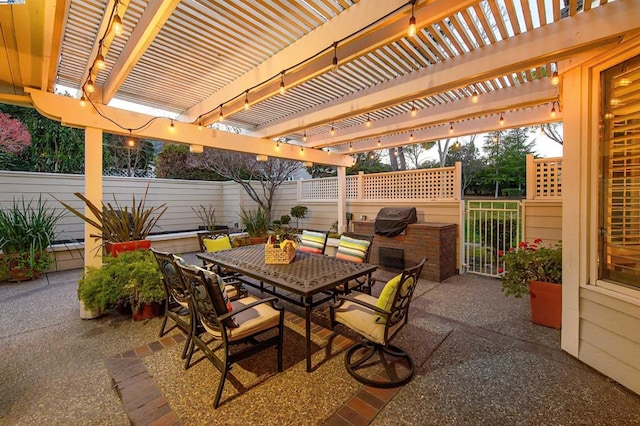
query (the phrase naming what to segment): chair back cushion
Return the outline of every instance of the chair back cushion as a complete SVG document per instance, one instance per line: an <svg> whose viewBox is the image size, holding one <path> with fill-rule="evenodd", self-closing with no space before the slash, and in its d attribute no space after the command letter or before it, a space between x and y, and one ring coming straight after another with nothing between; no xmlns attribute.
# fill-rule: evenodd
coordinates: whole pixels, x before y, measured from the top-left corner
<svg viewBox="0 0 640 426"><path fill-rule="evenodd" d="M215 312L215 316L219 317L233 311L233 308L225 288L226 284L220 276L215 273L199 267L195 265L190 266L195 270L203 273L207 283L200 288L194 289L199 292L198 296L201 299L207 298L209 302L197 307L202 321L202 317L205 312L209 311L209 315L212 314L211 307ZM237 327L232 318L227 318L222 322L226 327L231 328ZM206 291L206 294L200 294L202 291ZM207 306L210 302L211 306Z"/></svg>
<svg viewBox="0 0 640 426"><path fill-rule="evenodd" d="M230 238L229 236L226 236L214 239L207 238L203 239L204 246L207 252L215 252L224 250L228 250L232 248Z"/></svg>
<svg viewBox="0 0 640 426"><path fill-rule="evenodd" d="M370 241L355 239L342 235L340 240L336 255L335 257L341 259L359 263L363 263L367 257L367 253L371 244Z"/></svg>
<svg viewBox="0 0 640 426"><path fill-rule="evenodd" d="M298 249L299 251L317 254L323 254L327 236L327 234L321 232L317 232L304 230L302 236L300 245Z"/></svg>
<svg viewBox="0 0 640 426"><path fill-rule="evenodd" d="M399 274L387 282L380 295L376 304L376 306L387 311L391 312L398 288L399 288L404 274ZM414 280L413 276L408 276L402 283L400 290L400 296L403 297L407 296L409 290L413 284ZM375 314L374 317L374 322L381 324L385 324L387 319L383 316Z"/></svg>

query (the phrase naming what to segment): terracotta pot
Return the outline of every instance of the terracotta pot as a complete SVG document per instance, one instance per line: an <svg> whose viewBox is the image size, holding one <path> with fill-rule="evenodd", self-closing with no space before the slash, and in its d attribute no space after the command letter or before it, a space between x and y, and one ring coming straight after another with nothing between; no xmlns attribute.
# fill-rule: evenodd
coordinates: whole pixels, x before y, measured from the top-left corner
<svg viewBox="0 0 640 426"><path fill-rule="evenodd" d="M28 267L19 267L18 265L22 259L28 260L29 253L16 253L7 255L8 261L8 281L13 282L19 282L37 279L41 275L41 271ZM38 261L42 253L35 253L36 261Z"/></svg>
<svg viewBox="0 0 640 426"><path fill-rule="evenodd" d="M267 242L267 238L269 237L264 236L266 237L249 237L249 239L250 245L263 244L264 244Z"/></svg>
<svg viewBox="0 0 640 426"><path fill-rule="evenodd" d="M530 291L530 298L532 317L533 323L557 329L561 329L562 311L562 286L559 284L536 281L530 281L529 285Z"/></svg>
<svg viewBox="0 0 640 426"><path fill-rule="evenodd" d="M139 321L156 317L160 315L162 306L159 302L153 302L149 303L142 303L137 311L133 311L132 315L133 321Z"/></svg>
<svg viewBox="0 0 640 426"><path fill-rule="evenodd" d="M114 257L117 257L118 253L140 249L149 249L151 246L151 240L135 240L137 241L117 242L106 242L105 247L106 253Z"/></svg>

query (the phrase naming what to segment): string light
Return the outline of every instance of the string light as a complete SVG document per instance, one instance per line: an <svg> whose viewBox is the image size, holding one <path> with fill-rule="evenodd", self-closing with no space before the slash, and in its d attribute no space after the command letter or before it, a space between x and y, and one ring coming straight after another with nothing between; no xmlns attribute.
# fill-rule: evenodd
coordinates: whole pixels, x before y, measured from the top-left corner
<svg viewBox="0 0 640 426"><path fill-rule="evenodd" d="M223 122L224 120L223 107L222 103L219 107L220 111L219 112L219 119L218 117L219 122Z"/></svg>
<svg viewBox="0 0 640 426"><path fill-rule="evenodd" d="M505 121L502 112L499 119L499 124L502 125L506 124L505 123Z"/></svg>
<svg viewBox="0 0 640 426"><path fill-rule="evenodd" d="M176 131L175 130L174 120L172 119L171 118L170 126L169 130L172 132Z"/></svg>
<svg viewBox="0 0 640 426"><path fill-rule="evenodd" d="M300 154L303 155L304 153L304 147L300 147Z"/></svg>
<svg viewBox="0 0 640 426"><path fill-rule="evenodd" d="M415 106L415 101L412 101L411 116L414 117L417 115L417 110Z"/></svg>
<svg viewBox="0 0 640 426"><path fill-rule="evenodd" d="M99 70L103 70L107 67L106 66L102 52L101 53L102 48L100 47L97 55L94 64Z"/></svg>
<svg viewBox="0 0 640 426"><path fill-rule="evenodd" d="M332 124L330 131L330 135L333 136L335 135L335 129L333 125Z"/></svg>
<svg viewBox="0 0 640 426"><path fill-rule="evenodd" d="M414 15L414 8L415 2L418 0L412 0L411 7L411 16L409 21L409 25L408 29L407 34L410 38L415 36L417 31L416 26L416 19Z"/></svg>
<svg viewBox="0 0 640 426"><path fill-rule="evenodd" d="M349 150L352 151L353 151L353 147L351 142L349 145Z"/></svg>
<svg viewBox="0 0 640 426"><path fill-rule="evenodd" d="M413 141L414 138L413 133L412 131L409 136L409 141Z"/></svg>
<svg viewBox="0 0 640 426"><path fill-rule="evenodd" d="M555 118L556 116L555 102L552 103L552 108L550 114L551 118Z"/></svg>
<svg viewBox="0 0 640 426"><path fill-rule="evenodd" d="M450 122L449 134L453 134L454 132L454 128L452 122Z"/></svg>
<svg viewBox="0 0 640 426"><path fill-rule="evenodd" d="M85 107L86 105L86 98L84 94L81 97L80 101L80 105L81 107Z"/></svg>
<svg viewBox="0 0 640 426"><path fill-rule="evenodd" d="M399 154L399 148L396 148L394 152L395 156L398 156Z"/></svg>
<svg viewBox="0 0 640 426"><path fill-rule="evenodd" d="M279 151L280 147L280 142L278 141L276 141L276 148L275 146L276 151Z"/></svg>
<svg viewBox="0 0 640 426"><path fill-rule="evenodd" d="M88 93L92 93L95 92L95 87L93 81L91 77L89 77L85 86L85 88Z"/></svg>
<svg viewBox="0 0 640 426"><path fill-rule="evenodd" d="M247 110L249 109L249 102L248 95L249 91L248 90L245 92L244 109Z"/></svg>
<svg viewBox="0 0 640 426"><path fill-rule="evenodd" d="M371 127L372 122L371 122L370 118L369 113L367 113L367 117L365 123L366 127Z"/></svg>
<svg viewBox="0 0 640 426"><path fill-rule="evenodd" d="M129 129L129 137L126 142L128 146L129 147L131 148L135 146L135 141L132 135L132 131L133 130Z"/></svg>
<svg viewBox="0 0 640 426"><path fill-rule="evenodd" d="M378 147L382 146L381 145L381 141L382 140L378 139L377 144Z"/></svg>
<svg viewBox="0 0 640 426"><path fill-rule="evenodd" d="M116 36L120 36L123 32L123 28L122 21L117 11L117 3L116 5L116 13L113 19L112 26L113 31Z"/></svg>
<svg viewBox="0 0 640 426"><path fill-rule="evenodd" d="M279 91L281 95L283 95L287 92L286 91L284 80L284 76L285 72L283 71L281 74L281 79Z"/></svg>
<svg viewBox="0 0 640 426"><path fill-rule="evenodd" d="M338 61L337 52L338 42L334 42L333 44L334 50L334 56L332 60L332 65L334 70L337 70L338 68Z"/></svg>
<svg viewBox="0 0 640 426"><path fill-rule="evenodd" d="M303 132L303 136L302 138L303 142L306 142L307 141L307 137L306 130Z"/></svg>
<svg viewBox="0 0 640 426"><path fill-rule="evenodd" d="M479 96L477 91L474 91L471 98L472 102L473 103L477 103L479 99Z"/></svg>
<svg viewBox="0 0 640 426"><path fill-rule="evenodd" d="M201 121L200 119L198 126L198 130L201 131L203 127L202 119Z"/></svg>
<svg viewBox="0 0 640 426"><path fill-rule="evenodd" d="M556 68L556 70L552 73L551 82L552 85L558 85L559 83L559 75L557 69L557 63L554 63Z"/></svg>
<svg viewBox="0 0 640 426"><path fill-rule="evenodd" d="M494 134L493 138L493 142L496 143L498 142L498 134L496 134L498 133Z"/></svg>

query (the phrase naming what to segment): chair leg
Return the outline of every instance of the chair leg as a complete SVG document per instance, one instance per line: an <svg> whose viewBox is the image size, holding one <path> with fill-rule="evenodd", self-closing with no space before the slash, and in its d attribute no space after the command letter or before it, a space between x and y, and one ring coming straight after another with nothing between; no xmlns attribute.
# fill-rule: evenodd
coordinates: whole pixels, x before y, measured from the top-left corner
<svg viewBox="0 0 640 426"><path fill-rule="evenodd" d="M165 331L165 328L167 323L168 317L167 313L169 309L169 305L168 300L169 299L165 298L165 304L164 317L163 322L160 329L159 337L161 337L168 331Z"/></svg>
<svg viewBox="0 0 640 426"><path fill-rule="evenodd" d="M221 373L222 375L219 383L214 402L214 408L218 408L220 400L226 379L226 376L229 369L229 364L225 361L223 370Z"/></svg>
<svg viewBox="0 0 640 426"><path fill-rule="evenodd" d="M280 314L279 337L278 343L277 346L277 355L278 371L281 372L283 371L282 363L283 341L283 328L284 330L283 321L284 316L282 312Z"/></svg>
<svg viewBox="0 0 640 426"><path fill-rule="evenodd" d="M345 355L345 366L349 374L354 378L360 382L373 387L384 388L389 388L404 385L410 381L414 373L414 367L411 358L399 348L390 345L384 346L367 342L357 344L351 347ZM366 350L362 357L352 361L353 356L362 349ZM379 368L380 363L384 369L384 373L379 372L376 376L376 368ZM376 359L372 355L377 355ZM387 357L393 358L391 361ZM361 374L358 370L363 370Z"/></svg>

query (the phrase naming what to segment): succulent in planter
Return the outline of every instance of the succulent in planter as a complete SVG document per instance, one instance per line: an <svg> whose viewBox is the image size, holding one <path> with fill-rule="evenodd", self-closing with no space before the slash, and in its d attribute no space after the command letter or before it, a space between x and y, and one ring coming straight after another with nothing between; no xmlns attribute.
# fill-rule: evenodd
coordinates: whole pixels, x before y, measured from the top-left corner
<svg viewBox="0 0 640 426"><path fill-rule="evenodd" d="M250 238L263 239L268 235L269 221L265 212L260 206L257 210L246 210L242 207L240 218Z"/></svg>
<svg viewBox="0 0 640 426"><path fill-rule="evenodd" d="M48 206L46 201L39 197L37 201L31 200L27 202L23 198L19 201L14 199L12 204L9 208L0 210L0 248L3 252L2 262L3 268L7 273L10 281L22 281L36 278L52 264L53 256L47 250L54 240L56 233L55 227L60 218L64 215L65 211L57 211L53 208Z"/></svg>
<svg viewBox="0 0 640 426"><path fill-rule="evenodd" d="M118 304L129 304L135 313L145 303L161 302L165 296L162 280L162 275L151 251L147 250L136 250L121 253L116 257L109 256L105 258L105 263L101 268L88 267L78 283L78 297L88 309L102 311L108 308L114 307Z"/></svg>
<svg viewBox="0 0 640 426"><path fill-rule="evenodd" d="M147 185L143 197L137 201L135 195L132 196L132 206L124 206L116 200L115 195L113 204L101 202L100 208L81 193L77 192L73 194L82 200L95 217L95 219L87 216L65 202L58 200L63 206L75 215L96 228L100 229L100 234L92 234L91 237L102 240L103 244L110 243L118 243L145 240L167 209L165 204L155 207L146 207L146 202L149 186Z"/></svg>

